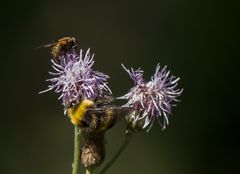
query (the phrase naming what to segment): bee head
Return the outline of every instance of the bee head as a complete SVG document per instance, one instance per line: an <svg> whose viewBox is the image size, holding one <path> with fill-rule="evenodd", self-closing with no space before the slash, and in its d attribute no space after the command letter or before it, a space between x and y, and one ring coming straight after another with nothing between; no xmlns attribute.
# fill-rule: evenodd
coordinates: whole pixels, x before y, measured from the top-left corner
<svg viewBox="0 0 240 174"><path fill-rule="evenodd" d="M75 37L71 37L71 41L73 46L76 45L77 45L78 41L79 40Z"/></svg>

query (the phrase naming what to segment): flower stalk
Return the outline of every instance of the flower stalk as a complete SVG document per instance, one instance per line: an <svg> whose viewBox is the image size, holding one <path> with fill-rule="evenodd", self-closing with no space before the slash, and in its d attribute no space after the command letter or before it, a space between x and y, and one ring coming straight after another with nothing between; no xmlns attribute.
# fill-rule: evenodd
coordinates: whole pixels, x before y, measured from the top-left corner
<svg viewBox="0 0 240 174"><path fill-rule="evenodd" d="M80 145L81 129L77 126L75 126L74 131L74 158L73 165L72 174L77 174L78 172L79 165L80 161L79 159L80 153Z"/></svg>
<svg viewBox="0 0 240 174"><path fill-rule="evenodd" d="M124 141L118 150L112 158L100 172L99 174L103 174L106 173L106 172L116 161L120 156L125 149L128 145L132 139L133 135L132 136L133 132L129 133L130 132L126 132Z"/></svg>
<svg viewBox="0 0 240 174"><path fill-rule="evenodd" d="M93 169L86 169L86 174L93 174Z"/></svg>

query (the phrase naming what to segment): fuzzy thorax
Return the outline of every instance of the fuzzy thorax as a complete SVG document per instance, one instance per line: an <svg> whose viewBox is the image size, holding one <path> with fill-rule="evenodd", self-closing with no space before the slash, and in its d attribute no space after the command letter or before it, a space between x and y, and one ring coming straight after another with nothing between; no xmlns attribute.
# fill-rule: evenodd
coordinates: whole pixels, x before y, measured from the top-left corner
<svg viewBox="0 0 240 174"><path fill-rule="evenodd" d="M88 108L90 108L94 106L94 102L90 100L85 99L81 101L76 107L72 107L67 109L67 113L71 120L72 124L77 125L79 125L81 120L82 120L86 113Z"/></svg>

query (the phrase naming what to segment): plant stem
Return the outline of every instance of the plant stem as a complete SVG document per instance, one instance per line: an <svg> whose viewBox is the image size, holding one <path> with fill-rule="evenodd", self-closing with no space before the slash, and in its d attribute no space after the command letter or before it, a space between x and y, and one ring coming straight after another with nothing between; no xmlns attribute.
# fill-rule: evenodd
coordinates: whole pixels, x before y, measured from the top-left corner
<svg viewBox="0 0 240 174"><path fill-rule="evenodd" d="M86 174L93 174L93 170L91 169L86 169Z"/></svg>
<svg viewBox="0 0 240 174"><path fill-rule="evenodd" d="M78 172L79 165L80 153L80 138L81 132L80 128L79 128L76 126L75 125L74 132L74 156L73 167L72 174L77 174Z"/></svg>
<svg viewBox="0 0 240 174"><path fill-rule="evenodd" d="M118 158L127 146L131 140L132 138L132 134L128 133L130 134L126 134L125 137L124 141L120 148L119 149L109 162L107 164L101 171L99 174L104 174L112 165Z"/></svg>

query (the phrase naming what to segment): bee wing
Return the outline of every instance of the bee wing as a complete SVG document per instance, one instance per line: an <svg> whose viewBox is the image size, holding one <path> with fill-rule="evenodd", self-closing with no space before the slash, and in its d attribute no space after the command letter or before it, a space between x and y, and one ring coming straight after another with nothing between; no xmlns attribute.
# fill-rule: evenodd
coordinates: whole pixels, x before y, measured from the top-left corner
<svg viewBox="0 0 240 174"><path fill-rule="evenodd" d="M104 107L100 108L93 108L87 109L87 113L91 115L91 114L95 114L104 113L106 109L106 107L102 108Z"/></svg>
<svg viewBox="0 0 240 174"><path fill-rule="evenodd" d="M51 43L39 46L34 49L45 48L46 48L54 46L57 42L52 42L54 43Z"/></svg>
<svg viewBox="0 0 240 174"><path fill-rule="evenodd" d="M63 41L67 41L71 39L71 37L65 37L58 39L59 42Z"/></svg>
<svg viewBox="0 0 240 174"><path fill-rule="evenodd" d="M114 101L114 97L110 95L105 95L97 97L95 101L95 105L97 105L97 107L100 107L110 103Z"/></svg>
<svg viewBox="0 0 240 174"><path fill-rule="evenodd" d="M135 109L132 107L123 107L119 106L121 107L115 106L102 106L104 107L94 108L87 109L87 114L90 114L101 115L101 114L106 112L106 110L111 110L120 115L127 115L133 111Z"/></svg>

